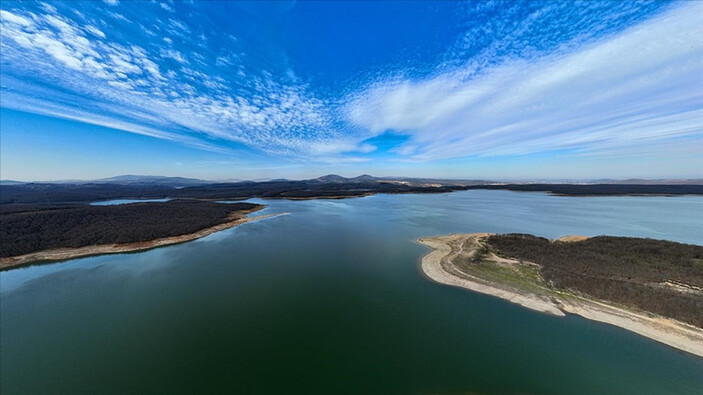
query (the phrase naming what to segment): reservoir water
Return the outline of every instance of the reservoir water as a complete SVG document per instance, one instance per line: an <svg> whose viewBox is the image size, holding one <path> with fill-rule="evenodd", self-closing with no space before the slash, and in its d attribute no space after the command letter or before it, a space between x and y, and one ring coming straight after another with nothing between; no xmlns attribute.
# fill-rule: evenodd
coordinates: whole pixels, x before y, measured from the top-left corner
<svg viewBox="0 0 703 395"><path fill-rule="evenodd" d="M119 199L100 201L90 203L91 205L98 206L118 205L134 203L153 202L166 202L172 199L169 198L163 198L159 199Z"/></svg>
<svg viewBox="0 0 703 395"><path fill-rule="evenodd" d="M650 237L703 245L703 196L660 197L561 197L544 194L478 190L438 195L379 195L356 199L295 201L266 200L267 208L254 214L291 213L240 226L188 243L138 253L100 256L0 272L0 392L5 395L20 393L150 393L250 392L399 393L473 392L484 393L700 393L703 383L703 359L658 343L625 330L573 316L561 318L540 314L495 298L430 282L419 270L419 259L429 250L413 241L419 237L462 232L525 232L552 238L570 234Z"/></svg>

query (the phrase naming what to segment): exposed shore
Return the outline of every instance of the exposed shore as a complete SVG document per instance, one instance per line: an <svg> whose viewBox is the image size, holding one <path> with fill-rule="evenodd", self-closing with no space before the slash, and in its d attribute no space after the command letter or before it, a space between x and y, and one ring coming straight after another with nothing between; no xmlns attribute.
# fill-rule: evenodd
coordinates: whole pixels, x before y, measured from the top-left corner
<svg viewBox="0 0 703 395"><path fill-rule="evenodd" d="M0 258L0 270L5 270L33 263L42 262L49 262L67 260L82 257L98 255L141 251L169 245L178 244L201 238L220 231L250 222L262 219L289 214L287 213L280 213L251 217L242 217L238 215L232 217L232 220L188 234L155 239L150 241L133 243L97 245L77 248L63 248L40 251L22 255L10 257Z"/></svg>
<svg viewBox="0 0 703 395"><path fill-rule="evenodd" d="M648 313L626 309L598 300L589 299L569 293L556 290L543 283L537 281L529 283L508 283L461 270L454 260L458 258L471 260L482 246L482 240L491 234L485 233L443 236L420 238L418 242L433 249L421 259L421 269L431 280L444 284L463 288L500 298L540 312L562 317L567 313L580 315L585 318L614 325L703 358L703 329L672 319ZM527 268L531 270L535 265L502 258L491 254L490 259L499 265L511 268ZM457 244L462 247L457 251ZM470 246L468 252L465 246Z"/></svg>

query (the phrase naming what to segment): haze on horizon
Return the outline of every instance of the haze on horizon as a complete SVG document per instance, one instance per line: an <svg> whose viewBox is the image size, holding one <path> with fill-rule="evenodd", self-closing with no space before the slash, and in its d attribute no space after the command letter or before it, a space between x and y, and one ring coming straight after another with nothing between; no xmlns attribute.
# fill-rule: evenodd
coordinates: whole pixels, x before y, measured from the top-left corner
<svg viewBox="0 0 703 395"><path fill-rule="evenodd" d="M549 1L421 2L131 2L114 0L101 2L0 2L0 178L21 180L90 179L125 174L152 174L210 179L311 178L325 174L500 179L702 178L703 170L703 2L555 2Z"/></svg>

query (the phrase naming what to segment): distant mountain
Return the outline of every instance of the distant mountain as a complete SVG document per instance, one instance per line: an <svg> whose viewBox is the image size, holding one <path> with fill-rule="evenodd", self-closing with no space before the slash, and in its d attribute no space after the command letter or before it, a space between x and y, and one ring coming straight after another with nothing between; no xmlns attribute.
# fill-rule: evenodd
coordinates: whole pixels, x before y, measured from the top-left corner
<svg viewBox="0 0 703 395"><path fill-rule="evenodd" d="M46 204L90 202L115 199L148 199L167 198L178 199L237 200L252 198L272 198L297 199L361 197L379 193L393 194L416 193L443 193L477 189L548 193L565 196L661 195L703 195L703 185L667 184L642 185L640 180L632 184L588 184L486 183L482 181L417 179L378 178L366 175L350 178L333 174L310 180L297 180L257 182L215 183L194 179L175 177L134 176L129 175L88 182L58 183L19 183L12 185L3 185L0 197L0 206L6 204Z"/></svg>
<svg viewBox="0 0 703 395"><path fill-rule="evenodd" d="M482 180L460 179L429 178L398 177L382 177L377 179L380 182L389 182L404 183L409 185L426 186L438 185L451 186L463 186L486 185L494 183L494 181Z"/></svg>
<svg viewBox="0 0 703 395"><path fill-rule="evenodd" d="M201 179L178 177L156 176L134 175L121 175L119 176L99 179L89 182L92 183L128 184L143 184L180 187L185 186L192 186L210 184L213 182Z"/></svg>
<svg viewBox="0 0 703 395"><path fill-rule="evenodd" d="M25 184L25 182L18 181L12 180L0 180L0 185L18 185Z"/></svg>
<svg viewBox="0 0 703 395"><path fill-rule="evenodd" d="M243 180L240 181L249 182L282 182L289 181L288 179L282 178L274 178L276 179L268 178L259 178L255 179L251 179Z"/></svg>
<svg viewBox="0 0 703 395"><path fill-rule="evenodd" d="M12 180L0 180L0 185L42 184L72 184L76 185L97 184L137 185L179 187L203 185L215 183L211 181L193 178L158 176L131 175L122 175L111 177L92 180L70 179L60 180L24 182Z"/></svg>
<svg viewBox="0 0 703 395"><path fill-rule="evenodd" d="M534 184L547 185L591 185L595 184L656 186L665 185L703 185L703 178L693 179L630 179L620 180L614 179L576 180L508 180L497 181L481 180L401 177L377 177L367 174L360 175L355 177L345 177L335 174L329 174L317 178L297 181L281 178L237 179L233 178L214 181L193 178L146 175L123 175L93 180L60 180L37 182L25 182L13 180L0 180L0 185L9 186L28 184L52 184L75 185L101 184L164 187L178 188L220 184L257 183L263 186L268 184L295 183L302 185L307 183L338 184L376 184L380 183L401 185L417 187L460 186L474 187L484 185L530 185Z"/></svg>
<svg viewBox="0 0 703 395"><path fill-rule="evenodd" d="M315 181L327 183L333 183L366 182L376 182L380 180L380 178L365 174L355 177L348 178L335 174L330 174L310 180Z"/></svg>
<svg viewBox="0 0 703 395"><path fill-rule="evenodd" d="M315 181L327 183L339 183L348 182L348 179L339 175L333 174L327 174L329 175L322 176L314 179L311 181Z"/></svg>
<svg viewBox="0 0 703 395"><path fill-rule="evenodd" d="M348 180L352 181L367 182L374 182L379 180L379 178L367 174L363 174L363 175L348 179Z"/></svg>
<svg viewBox="0 0 703 395"><path fill-rule="evenodd" d="M424 178L402 177L376 177L371 175L365 174L355 177L348 178L335 174L329 174L308 181L327 183L383 183L400 184L408 186L423 187L454 186L482 185L491 183L489 181L481 180L458 180L446 179Z"/></svg>

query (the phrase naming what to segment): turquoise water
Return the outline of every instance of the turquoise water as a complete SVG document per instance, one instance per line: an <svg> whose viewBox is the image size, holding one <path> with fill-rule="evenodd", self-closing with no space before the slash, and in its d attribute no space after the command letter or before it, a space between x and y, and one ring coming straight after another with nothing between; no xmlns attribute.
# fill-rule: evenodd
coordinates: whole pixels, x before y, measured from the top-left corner
<svg viewBox="0 0 703 395"><path fill-rule="evenodd" d="M98 206L113 205L118 205L134 203L147 202L165 202L171 200L170 198L163 198L161 199L119 199L100 201L89 203L92 205Z"/></svg>
<svg viewBox="0 0 703 395"><path fill-rule="evenodd" d="M56 264L27 267L0 273L0 393L169 392L173 393L218 392L426 393L431 392L532 393L699 393L703 385L703 359L617 328L572 316L561 318L536 313L492 297L429 282L418 269L419 259L429 250L413 241L418 237L459 232L528 232L552 238L567 234L640 236L703 244L703 197L565 197L504 191L470 191L441 195L380 195L346 200L262 201L269 207L255 215L283 212L292 213L233 228L192 242L143 252L78 259Z"/></svg>

